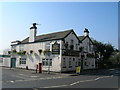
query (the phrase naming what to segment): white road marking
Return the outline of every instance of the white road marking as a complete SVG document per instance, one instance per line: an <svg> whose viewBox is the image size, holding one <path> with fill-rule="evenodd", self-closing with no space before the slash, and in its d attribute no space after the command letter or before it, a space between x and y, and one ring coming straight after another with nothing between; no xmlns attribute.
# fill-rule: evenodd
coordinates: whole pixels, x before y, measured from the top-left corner
<svg viewBox="0 0 120 90"><path fill-rule="evenodd" d="M21 78L23 77L15 76L23 79L11 81L5 81L8 82L12 82L10 83L18 82L27 81L40 80L47 80L52 79L63 78L61 77L54 77L42 78L38 78L26 79ZM36 76L31 76L34 77L38 77Z"/></svg>
<svg viewBox="0 0 120 90"><path fill-rule="evenodd" d="M71 86L84 82L94 81L104 78L113 77L113 75L109 76L106 76L98 77L94 79L87 80L77 81L73 83L67 85L63 85L53 86L41 87L44 88L55 88L60 87ZM13 83L17 81L17 82L20 81L18 82L23 81L38 80L41 80L39 79L44 80L50 79L57 78L57 77L51 77L53 78L43 78L35 79L25 80L21 80L9 81L9 82ZM59 78L60 78L62 77L58 77Z"/></svg>
<svg viewBox="0 0 120 90"><path fill-rule="evenodd" d="M70 84L71 86L79 83L82 82L94 81L94 79L90 79L92 80L86 80L74 82L75 83Z"/></svg>
<svg viewBox="0 0 120 90"><path fill-rule="evenodd" d="M9 81L12 83L14 83L14 81Z"/></svg>
<svg viewBox="0 0 120 90"><path fill-rule="evenodd" d="M113 77L113 75L109 76L106 76L100 77L93 79L80 81L75 82L69 85L74 85L79 83L82 82L95 81L100 79L103 78Z"/></svg>
<svg viewBox="0 0 120 90"><path fill-rule="evenodd" d="M44 88L53 88L62 87L69 86L67 85L61 85L57 86L53 86L43 87Z"/></svg>
<svg viewBox="0 0 120 90"><path fill-rule="evenodd" d="M36 76L29 76L32 77L38 77Z"/></svg>
<svg viewBox="0 0 120 90"><path fill-rule="evenodd" d="M28 75L23 74L19 74L19 75L28 77Z"/></svg>
<svg viewBox="0 0 120 90"><path fill-rule="evenodd" d="M43 87L41 88L53 88L60 87L71 86L75 85L79 83L84 82L94 81L104 78L113 77L113 75L109 76L106 76L100 77L93 79L80 81L77 81L73 83L66 85L53 86Z"/></svg>
<svg viewBox="0 0 120 90"><path fill-rule="evenodd" d="M69 85L74 85L79 83L79 81L78 81L76 82L75 82Z"/></svg>

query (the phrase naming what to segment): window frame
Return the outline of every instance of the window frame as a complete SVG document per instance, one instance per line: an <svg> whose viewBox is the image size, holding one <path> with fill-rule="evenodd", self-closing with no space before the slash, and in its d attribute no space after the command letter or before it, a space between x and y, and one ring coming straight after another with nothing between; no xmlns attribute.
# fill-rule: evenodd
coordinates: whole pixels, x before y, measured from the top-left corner
<svg viewBox="0 0 120 90"><path fill-rule="evenodd" d="M26 58L21 57L23 58L19 58L19 64L22 65L26 65Z"/></svg>

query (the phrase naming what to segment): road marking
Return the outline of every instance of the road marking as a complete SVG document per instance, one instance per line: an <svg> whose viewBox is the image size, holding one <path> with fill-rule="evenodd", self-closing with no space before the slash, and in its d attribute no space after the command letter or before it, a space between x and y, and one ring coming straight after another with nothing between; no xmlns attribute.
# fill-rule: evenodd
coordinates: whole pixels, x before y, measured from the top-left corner
<svg viewBox="0 0 120 90"><path fill-rule="evenodd" d="M71 86L75 85L79 83L84 82L94 81L104 78L113 77L113 75L109 76L104 76L93 79L80 81L77 81L73 83L66 85L53 86L43 87L41 88L53 88L60 87Z"/></svg>
<svg viewBox="0 0 120 90"><path fill-rule="evenodd" d="M36 76L29 76L32 77L38 77Z"/></svg>
<svg viewBox="0 0 120 90"><path fill-rule="evenodd" d="M79 83L82 82L86 82L100 80L98 79L104 78L113 77L113 75L109 76L106 76L100 77L93 79L80 81L75 82L69 85L74 85Z"/></svg>
<svg viewBox="0 0 120 90"><path fill-rule="evenodd" d="M19 74L19 75L28 77L28 75L23 74Z"/></svg>
<svg viewBox="0 0 120 90"><path fill-rule="evenodd" d="M27 79L23 79L25 78L18 76L14 76L16 77L23 78L19 80L15 80L7 81L5 82L11 82L12 83L17 82L28 81L41 80L45 80L54 79L58 79L63 77L51 77L41 78L37 78ZM38 77L36 76L31 76L34 77ZM21 75L22 75L22 74L21 73Z"/></svg>
<svg viewBox="0 0 120 90"><path fill-rule="evenodd" d="M9 81L12 83L14 83L14 81Z"/></svg>
<svg viewBox="0 0 120 90"><path fill-rule="evenodd" d="M79 81L78 81L76 82L75 82L69 85L71 85L71 86L79 83Z"/></svg>
<svg viewBox="0 0 120 90"><path fill-rule="evenodd" d="M53 88L62 87L69 86L67 85L61 85L57 86L53 86L43 87L44 88Z"/></svg>
<svg viewBox="0 0 120 90"><path fill-rule="evenodd" d="M34 88L32 89L34 90L38 90L40 89Z"/></svg>
<svg viewBox="0 0 120 90"><path fill-rule="evenodd" d="M94 81L94 79L90 79L92 80L86 80L74 82L75 83L69 84L72 86L81 82L83 82Z"/></svg>

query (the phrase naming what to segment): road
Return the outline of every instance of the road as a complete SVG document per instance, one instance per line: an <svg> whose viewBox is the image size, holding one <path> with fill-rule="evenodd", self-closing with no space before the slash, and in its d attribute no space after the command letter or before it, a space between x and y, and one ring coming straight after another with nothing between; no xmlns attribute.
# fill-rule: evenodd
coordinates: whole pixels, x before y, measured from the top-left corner
<svg viewBox="0 0 120 90"><path fill-rule="evenodd" d="M29 70L13 69L10 70L9 68L2 68L2 88L35 88L33 89L42 88L118 88L119 84L118 80L119 80L120 73L120 69L115 69L103 70L96 72L89 73L91 72L81 75L72 74L60 73L53 73L49 74L45 73L39 74L38 72L36 75L35 71Z"/></svg>

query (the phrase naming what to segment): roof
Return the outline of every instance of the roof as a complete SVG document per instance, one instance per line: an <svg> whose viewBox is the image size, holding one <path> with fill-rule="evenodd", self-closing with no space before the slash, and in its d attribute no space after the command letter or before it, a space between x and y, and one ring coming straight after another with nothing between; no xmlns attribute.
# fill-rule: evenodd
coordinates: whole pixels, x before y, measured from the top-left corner
<svg viewBox="0 0 120 90"><path fill-rule="evenodd" d="M82 41L85 37L86 36L78 36L79 40Z"/></svg>
<svg viewBox="0 0 120 90"><path fill-rule="evenodd" d="M78 36L79 40L82 41L87 37L88 37L93 44L94 44L92 40L89 36Z"/></svg>
<svg viewBox="0 0 120 90"><path fill-rule="evenodd" d="M65 38L70 32L74 32L72 29L70 30L68 30L60 32L56 32L48 34L44 34L42 35L36 36L36 38L35 42L41 42L45 41L58 40ZM21 40L21 44L29 43L29 37L28 37L22 41Z"/></svg>

